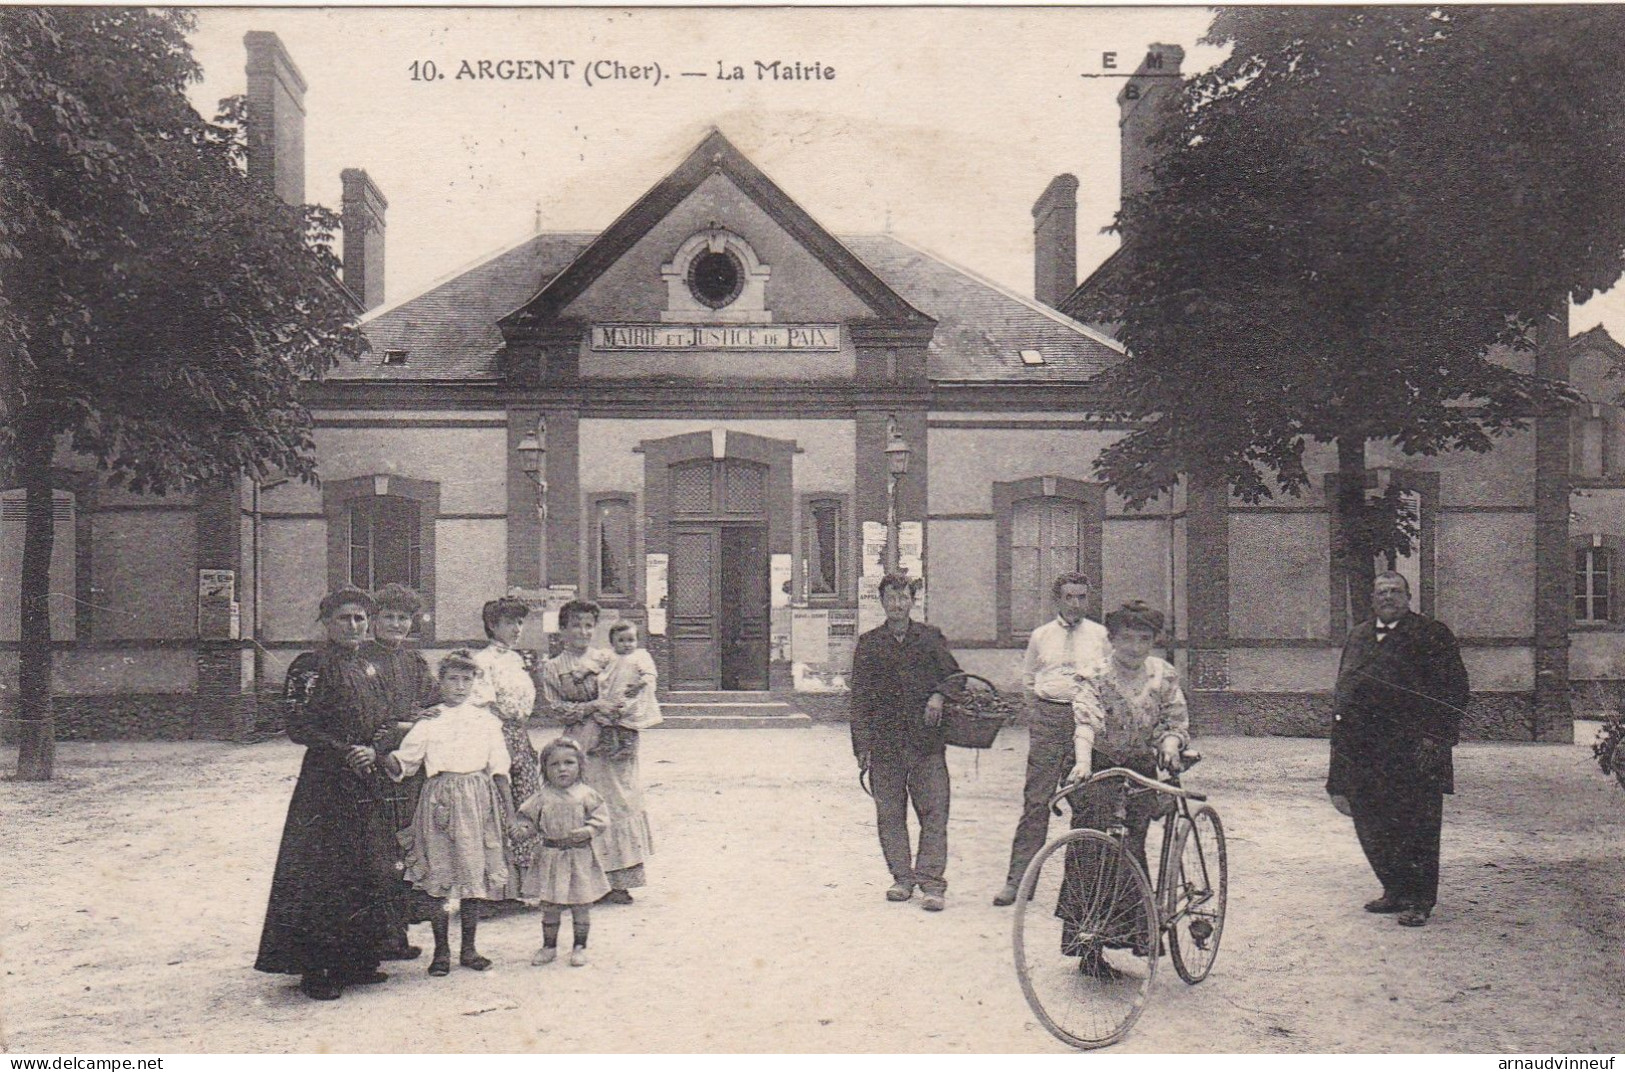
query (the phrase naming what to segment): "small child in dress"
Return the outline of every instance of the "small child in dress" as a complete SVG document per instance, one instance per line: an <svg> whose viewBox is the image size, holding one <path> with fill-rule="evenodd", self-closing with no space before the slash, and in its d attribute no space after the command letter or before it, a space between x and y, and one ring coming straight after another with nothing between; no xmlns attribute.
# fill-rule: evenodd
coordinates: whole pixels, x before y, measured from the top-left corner
<svg viewBox="0 0 1625 1072"><path fill-rule="evenodd" d="M614 723L600 728L598 753L615 759L625 758L633 750L636 733L662 723L663 718L656 696L657 672L652 656L638 645L638 636L636 623L622 621L610 628L609 636L616 656L600 676L600 695L616 706Z"/></svg>
<svg viewBox="0 0 1625 1072"><path fill-rule="evenodd" d="M384 756L381 766L397 782L423 768L427 775L410 830L402 839L407 843L405 879L428 896L442 900L444 911L433 914L434 955L427 972L438 977L450 974L449 915L461 914L460 965L480 972L491 968L491 961L476 950L477 908L463 900L500 900L507 896L509 872L504 852L503 824L513 825L514 817L509 775L510 761L499 719L484 706L469 701L480 671L470 652L461 649L445 656L437 671L442 700L429 717L414 724L397 750Z"/></svg>
<svg viewBox="0 0 1625 1072"><path fill-rule="evenodd" d="M521 887L524 898L540 901L543 911L544 945L532 956L532 965L545 965L556 959L559 930L565 906L572 910L573 946L568 962L573 966L586 965L591 905L610 891L609 881L593 850L592 841L610 826L609 807L598 793L580 780L585 758L578 744L569 737L558 737L543 748L540 756L543 781L535 794L519 806L518 829L523 837L541 834L541 846L523 875Z"/></svg>

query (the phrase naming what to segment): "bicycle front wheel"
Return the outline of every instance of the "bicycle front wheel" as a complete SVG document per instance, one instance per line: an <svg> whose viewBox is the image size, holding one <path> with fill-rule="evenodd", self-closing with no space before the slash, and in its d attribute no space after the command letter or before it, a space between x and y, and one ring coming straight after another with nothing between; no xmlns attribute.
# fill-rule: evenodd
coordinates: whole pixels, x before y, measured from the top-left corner
<svg viewBox="0 0 1625 1072"><path fill-rule="evenodd" d="M1176 971L1185 982L1194 984L1206 978L1217 955L1224 923L1227 891L1227 858L1222 824L1215 809L1204 805L1179 822L1172 856L1174 872L1165 879L1164 925L1169 930L1171 958Z"/></svg>
<svg viewBox="0 0 1625 1072"><path fill-rule="evenodd" d="M1159 920L1150 884L1143 870L1117 840L1097 831L1080 828L1050 842L1031 861L1020 884L1013 925L1013 941L1017 974L1025 997L1041 1024L1061 1041L1082 1049L1099 1048L1122 1039L1143 1010L1155 973Z"/></svg>

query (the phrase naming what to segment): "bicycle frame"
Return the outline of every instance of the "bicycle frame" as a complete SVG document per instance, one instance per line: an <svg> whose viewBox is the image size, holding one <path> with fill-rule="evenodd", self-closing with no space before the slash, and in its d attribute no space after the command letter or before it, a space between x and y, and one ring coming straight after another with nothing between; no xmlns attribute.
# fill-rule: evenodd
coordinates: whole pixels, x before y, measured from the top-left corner
<svg viewBox="0 0 1625 1072"><path fill-rule="evenodd" d="M1182 788L1173 772L1165 783L1126 768L1114 767L1059 787L1049 802L1057 815L1060 801L1097 783L1114 782L1115 807L1104 827L1077 827L1046 843L1029 864L1019 887L1012 929L1017 975L1027 1002L1045 1028L1067 1044L1088 1050L1120 1041L1146 1007L1165 950L1182 981L1193 985L1208 977L1222 935L1227 879L1223 826L1204 794ZM1163 817L1162 842L1156 884L1126 844L1130 798L1152 791L1173 798L1172 812ZM1092 846L1120 863L1121 871L1098 865L1095 893L1068 901L1068 883L1075 883L1073 849ZM1029 908L1042 883L1045 903ZM1107 950L1119 950L1116 965L1105 959ZM1187 752L1186 769L1201 756Z"/></svg>
<svg viewBox="0 0 1625 1072"><path fill-rule="evenodd" d="M1176 839L1173 834L1180 818L1191 821L1189 801L1202 803L1208 800L1206 794L1184 789L1179 785L1177 773L1169 773L1169 782L1148 778L1128 768L1112 767L1093 774L1084 780L1063 784L1050 799L1051 812L1060 815L1060 802L1089 786L1111 780L1118 780L1121 784L1111 823L1101 832L1121 843L1127 834L1127 802L1132 795L1154 791L1174 798L1174 810L1164 817L1157 876L1153 891L1159 916L1157 929L1168 932L1195 906L1205 903L1211 896L1211 892L1203 893L1183 904L1176 904L1177 891L1167 886ZM1203 855L1202 889L1210 891L1211 885L1206 871L1207 861Z"/></svg>

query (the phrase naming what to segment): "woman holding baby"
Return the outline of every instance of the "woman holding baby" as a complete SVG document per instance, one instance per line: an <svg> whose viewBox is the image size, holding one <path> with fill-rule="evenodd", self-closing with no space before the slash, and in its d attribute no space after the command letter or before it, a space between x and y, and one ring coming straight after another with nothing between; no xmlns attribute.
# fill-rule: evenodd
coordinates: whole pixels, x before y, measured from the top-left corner
<svg viewBox="0 0 1625 1072"><path fill-rule="evenodd" d="M644 803L636 733L606 735L615 747L600 747L600 729L622 722L622 713L613 699L600 696L600 683L615 661L615 653L591 644L602 611L594 602L575 600L564 605L559 611L559 628L565 649L542 666L541 679L544 703L587 754L583 782L600 794L610 808L610 827L594 841L594 847L612 888L602 901L618 905L632 903L631 889L645 886L644 861L652 852L652 840Z"/></svg>

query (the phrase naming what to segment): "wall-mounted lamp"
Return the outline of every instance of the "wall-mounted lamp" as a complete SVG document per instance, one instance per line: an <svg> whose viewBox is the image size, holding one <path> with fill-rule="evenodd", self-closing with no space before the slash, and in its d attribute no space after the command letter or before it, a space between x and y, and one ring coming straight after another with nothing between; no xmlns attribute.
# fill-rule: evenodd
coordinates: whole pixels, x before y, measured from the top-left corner
<svg viewBox="0 0 1625 1072"><path fill-rule="evenodd" d="M912 450L902 436L895 417L890 415L887 422L887 444L885 448L888 466L888 474L894 477L907 474Z"/></svg>
<svg viewBox="0 0 1625 1072"><path fill-rule="evenodd" d="M536 508L538 516L545 519L547 515L546 446L546 431L545 420L539 418L534 429L526 433L517 446L520 467L536 488Z"/></svg>
<svg viewBox="0 0 1625 1072"><path fill-rule="evenodd" d="M897 515L897 484L900 477L907 473L911 452L910 448L902 436L895 416L887 416L887 443L884 449L887 463L887 520L886 547L884 567L887 572L898 572L900 554Z"/></svg>

